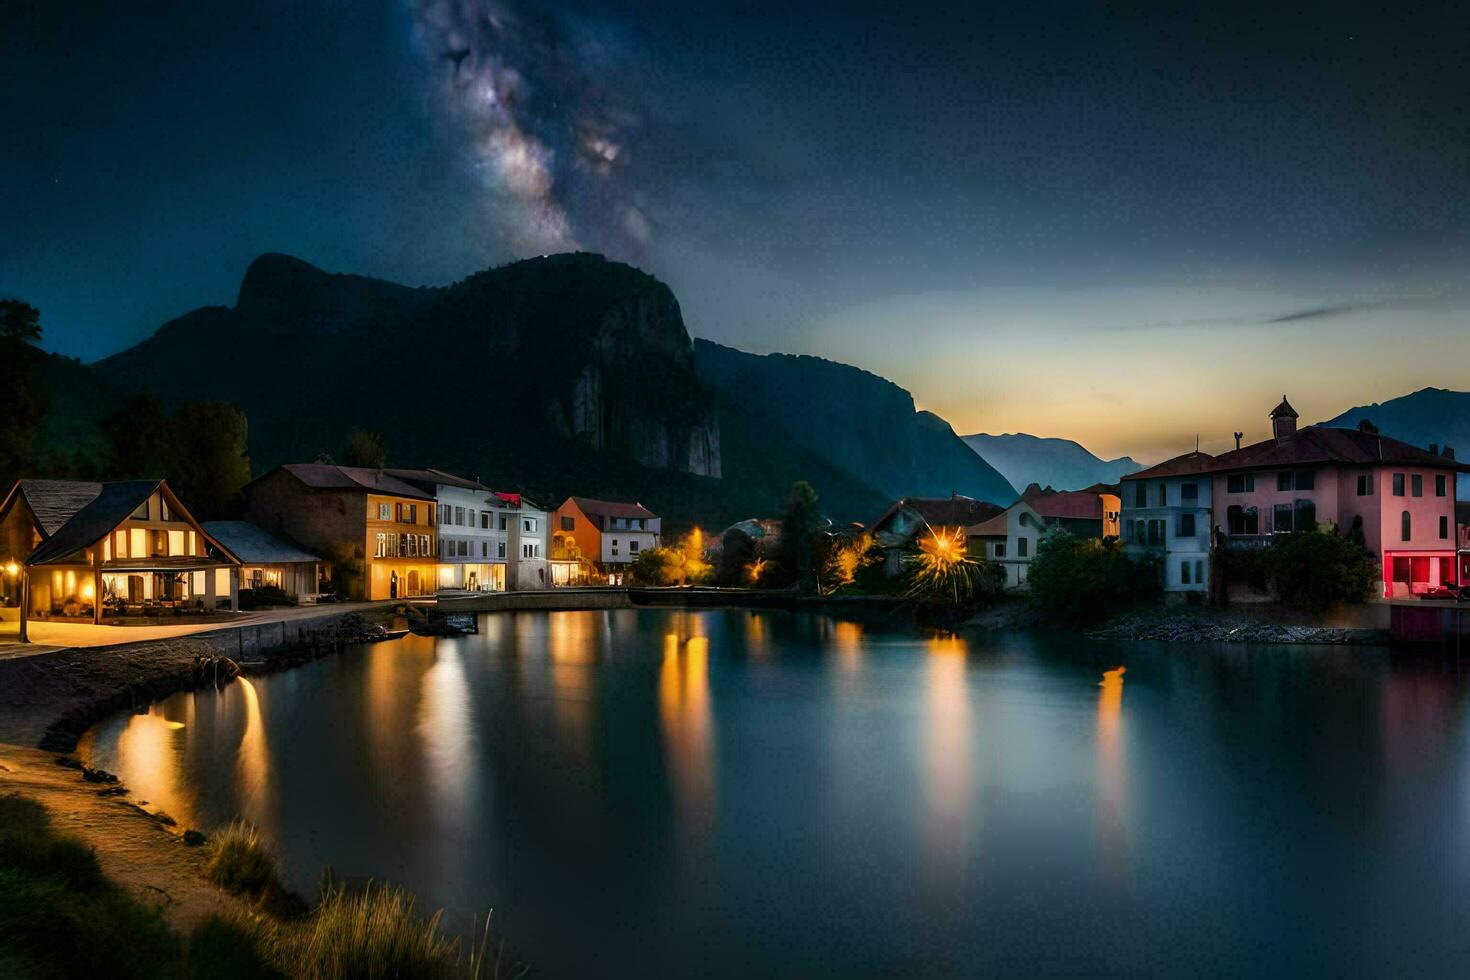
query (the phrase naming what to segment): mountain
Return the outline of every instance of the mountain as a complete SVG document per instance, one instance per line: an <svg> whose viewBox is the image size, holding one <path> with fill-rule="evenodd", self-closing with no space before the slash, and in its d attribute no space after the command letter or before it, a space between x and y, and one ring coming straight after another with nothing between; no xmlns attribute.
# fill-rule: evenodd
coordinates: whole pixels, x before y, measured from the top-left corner
<svg viewBox="0 0 1470 980"><path fill-rule="evenodd" d="M1022 433L995 435L980 433L963 437L965 443L999 471L1013 486L1024 487L1033 482L1045 487L1049 485L1059 490L1081 489L1096 483L1114 484L1124 475L1141 470L1143 466L1128 456L1103 461L1073 440L1039 437Z"/></svg>
<svg viewBox="0 0 1470 980"><path fill-rule="evenodd" d="M893 383L861 369L815 357L780 354L755 355L703 340L694 341L696 372L717 396L721 430L732 453L789 453L798 458L817 460L842 478L825 486L813 479L828 512L868 522L885 506L901 496L948 496L955 492L1007 506L1017 492L999 472L965 446L945 421L929 412L916 411L911 393Z"/></svg>
<svg viewBox="0 0 1470 980"><path fill-rule="evenodd" d="M833 519L869 521L896 495L956 491L1009 500L1015 494L1002 478L967 450L943 421L916 411L906 391L858 370L805 357L793 375L782 362L691 341L674 294L653 276L596 255L581 253L541 257L487 270L448 286L416 288L361 276L327 273L289 255L265 254L249 265L234 306L201 308L165 324L142 343L96 363L69 402L101 406L109 396L150 389L168 408L191 399L227 400L247 414L252 467L257 475L277 464L338 452L354 427L382 432L394 465L435 465L552 502L572 493L642 501L677 525L722 526L740 518L778 513L795 479L811 481ZM798 397L808 375L822 379L829 406Z"/></svg>
<svg viewBox="0 0 1470 980"><path fill-rule="evenodd" d="M1432 443L1442 448L1447 445L1455 448L1460 461L1470 460L1470 393L1436 388L1425 388L1419 391L1383 402L1353 408L1321 424L1336 427L1355 427L1364 419L1371 421L1384 434L1421 447L1426 447ZM1457 481L1457 497L1470 500L1470 476L1460 475Z"/></svg>

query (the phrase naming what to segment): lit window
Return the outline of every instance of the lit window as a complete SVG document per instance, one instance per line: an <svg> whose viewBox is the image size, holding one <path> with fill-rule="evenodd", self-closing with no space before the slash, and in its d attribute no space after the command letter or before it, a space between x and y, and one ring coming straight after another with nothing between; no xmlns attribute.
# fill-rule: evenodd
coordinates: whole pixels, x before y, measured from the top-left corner
<svg viewBox="0 0 1470 980"><path fill-rule="evenodd" d="M381 521L390 521L392 518L392 509L390 504L381 502L378 506L378 519Z"/></svg>

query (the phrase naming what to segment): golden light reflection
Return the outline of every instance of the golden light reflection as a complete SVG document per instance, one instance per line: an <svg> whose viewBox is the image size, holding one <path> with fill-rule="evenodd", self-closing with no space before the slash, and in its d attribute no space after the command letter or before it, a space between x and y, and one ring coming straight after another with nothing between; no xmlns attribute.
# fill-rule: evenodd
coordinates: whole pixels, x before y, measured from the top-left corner
<svg viewBox="0 0 1470 980"><path fill-rule="evenodd" d="M929 654L926 676L927 719L922 762L924 803L923 826L926 878L931 890L930 898L942 902L955 898L964 887L968 869L971 832L971 805L974 774L972 754L974 722L968 688L967 643L956 634L937 634L926 641Z"/></svg>
<svg viewBox="0 0 1470 980"><path fill-rule="evenodd" d="M862 641L864 633L862 625L856 622L840 622L834 624L833 639L838 658L838 663L843 676L846 680L854 680L860 671L862 660Z"/></svg>
<svg viewBox="0 0 1470 980"><path fill-rule="evenodd" d="M1111 876L1121 875L1127 864L1126 807L1126 766L1124 754L1122 723L1122 707L1125 667L1121 666L1103 672L1097 704L1098 785L1098 810L1100 825L1100 855L1104 871Z"/></svg>
<svg viewBox="0 0 1470 980"><path fill-rule="evenodd" d="M270 751L259 702L258 692L249 679L241 677L239 682L245 710L245 725L240 744L236 767L236 777L242 818L262 829L272 827L273 805L273 777Z"/></svg>
<svg viewBox="0 0 1470 980"><path fill-rule="evenodd" d="M116 752L117 758L128 761L126 775L135 798L148 800L149 810L163 810L184 827L197 826L197 818L194 796L182 774L182 743L184 724L167 718L161 705L154 704L146 714L131 716L119 734Z"/></svg>
<svg viewBox="0 0 1470 980"><path fill-rule="evenodd" d="M602 613L592 611L552 612L548 618L551 692L555 722L561 743L582 764L590 763L594 752L594 682L600 648L599 637L604 628Z"/></svg>
<svg viewBox="0 0 1470 980"><path fill-rule="evenodd" d="M425 781L430 800L425 816L436 826L431 845L445 874L450 874L462 859L462 844L454 838L473 825L471 809L471 782L475 777L475 732L472 697L461 648L455 643L436 647L434 664L425 675L417 713L417 732L423 744Z"/></svg>
<svg viewBox="0 0 1470 980"><path fill-rule="evenodd" d="M713 822L715 789L712 725L708 673L709 643L704 636L692 636L682 640L680 632L668 632L664 638L664 651L659 680L659 714L665 754L680 825L686 835L702 840Z"/></svg>
<svg viewBox="0 0 1470 980"><path fill-rule="evenodd" d="M770 650L767 632L767 622L764 614L757 612L750 612L746 614L745 625L745 644L748 655L752 660L761 661L769 660Z"/></svg>

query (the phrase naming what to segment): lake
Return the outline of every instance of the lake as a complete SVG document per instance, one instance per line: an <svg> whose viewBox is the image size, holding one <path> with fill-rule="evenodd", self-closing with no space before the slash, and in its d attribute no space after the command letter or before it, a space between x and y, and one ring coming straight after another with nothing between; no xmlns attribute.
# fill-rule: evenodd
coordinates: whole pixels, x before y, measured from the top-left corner
<svg viewBox="0 0 1470 980"><path fill-rule="evenodd" d="M1167 972L1343 974L1464 971L1470 964L1470 735L1459 663L1371 649L1114 643L1035 633L926 637L909 628L787 612L621 610L482 615L478 636L390 641L222 690L175 695L145 714L114 717L87 735L81 750L185 826L219 827L237 815L256 824L281 854L292 887L313 895L323 867L350 881L369 877L406 885L459 932L490 910L507 945L545 976L761 976Z"/></svg>

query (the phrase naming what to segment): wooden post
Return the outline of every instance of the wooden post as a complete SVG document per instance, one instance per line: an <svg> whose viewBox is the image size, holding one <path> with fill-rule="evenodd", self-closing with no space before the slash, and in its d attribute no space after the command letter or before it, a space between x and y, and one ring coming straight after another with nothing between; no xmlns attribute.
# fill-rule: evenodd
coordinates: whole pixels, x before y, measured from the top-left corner
<svg viewBox="0 0 1470 980"><path fill-rule="evenodd" d="M20 614L18 634L18 642L28 644L29 585L29 566L21 565L21 593Z"/></svg>

